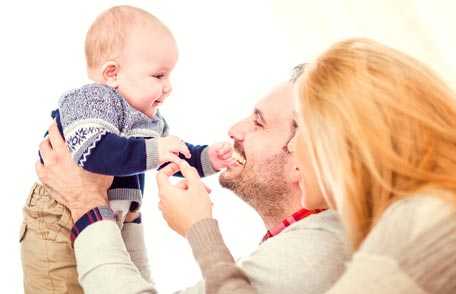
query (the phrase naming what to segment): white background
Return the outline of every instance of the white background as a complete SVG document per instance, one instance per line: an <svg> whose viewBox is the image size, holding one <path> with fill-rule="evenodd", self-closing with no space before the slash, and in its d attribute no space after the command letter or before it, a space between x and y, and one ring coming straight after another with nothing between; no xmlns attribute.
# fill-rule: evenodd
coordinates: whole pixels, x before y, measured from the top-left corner
<svg viewBox="0 0 456 294"><path fill-rule="evenodd" d="M390 45L404 50L428 63L452 85L456 83L456 60L454 56L456 45L453 1L363 0L296 0L190 1L166 0L132 1L90 0L68 1L32 1L16 0L0 3L0 30L1 140L0 149L2 157L1 184L2 209L1 218L3 232L0 245L0 288L2 293L22 293L22 281L18 237L22 214L21 209L31 185L35 181L34 164L37 158L37 147L50 121L49 115L62 92L87 82L84 64L83 43L86 30L97 14L113 5L122 4L136 5L153 13L169 26L177 40L180 52L180 59L173 75L174 92L162 109L172 127L172 133L192 143L208 143L227 139L227 130L231 124L251 112L254 103L276 83L288 78L288 74L293 65L305 61L310 61L333 42L348 37L361 36L375 38ZM157 201L153 172L148 177L143 211L146 228L146 239L154 277L158 289L166 293L194 284L201 277L185 241L167 228L156 207ZM265 231L257 215L230 192L218 188L216 176L206 180L212 188L216 216L219 220L226 240L235 257L246 256L255 248Z"/></svg>

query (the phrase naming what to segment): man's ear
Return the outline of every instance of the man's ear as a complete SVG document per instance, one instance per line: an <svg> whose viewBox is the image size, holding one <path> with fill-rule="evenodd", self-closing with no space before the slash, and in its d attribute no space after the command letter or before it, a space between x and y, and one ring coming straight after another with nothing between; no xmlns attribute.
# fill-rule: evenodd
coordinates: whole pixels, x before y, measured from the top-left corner
<svg viewBox="0 0 456 294"><path fill-rule="evenodd" d="M109 62L104 63L102 67L102 74L103 82L107 84L109 86L113 88L117 88L119 86L117 77L118 77L119 66L117 62L111 61L107 61Z"/></svg>

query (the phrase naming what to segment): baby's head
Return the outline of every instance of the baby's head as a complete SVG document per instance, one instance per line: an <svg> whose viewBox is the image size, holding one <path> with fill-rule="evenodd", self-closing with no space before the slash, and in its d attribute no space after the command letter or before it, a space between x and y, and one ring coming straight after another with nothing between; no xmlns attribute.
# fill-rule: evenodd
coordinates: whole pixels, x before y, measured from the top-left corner
<svg viewBox="0 0 456 294"><path fill-rule="evenodd" d="M151 14L141 9L129 6L116 6L102 13L94 22L87 33L85 47L88 72L90 78L99 83L105 84L117 89L130 105L150 117L154 116L157 109L168 95L172 89L169 77L177 61L177 47L174 39L167 27Z"/></svg>

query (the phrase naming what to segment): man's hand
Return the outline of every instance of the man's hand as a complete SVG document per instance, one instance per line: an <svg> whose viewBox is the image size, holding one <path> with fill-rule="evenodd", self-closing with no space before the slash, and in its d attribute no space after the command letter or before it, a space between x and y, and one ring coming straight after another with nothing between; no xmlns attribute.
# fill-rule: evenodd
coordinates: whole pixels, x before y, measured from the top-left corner
<svg viewBox="0 0 456 294"><path fill-rule="evenodd" d="M217 143L209 146L208 152L208 156L211 163L213 169L217 171L219 171L224 168L226 168L233 164L232 153L233 155L233 150L232 145L226 142L221 142L223 143Z"/></svg>
<svg viewBox="0 0 456 294"><path fill-rule="evenodd" d="M40 145L40 151L44 164L38 161L36 164L36 171L38 176L41 181L48 189L52 197L67 207L71 212L72 217L74 221L91 209L98 206L107 205L107 190L112 183L113 177L92 173L84 170L76 165L73 160L67 146L59 132L55 122L50 126L48 138L44 139Z"/></svg>
<svg viewBox="0 0 456 294"><path fill-rule="evenodd" d="M158 186L160 201L159 206L164 218L170 227L179 234L185 237L192 225L203 219L212 218L212 203L209 197L210 189L207 188L201 180L196 170L183 160L179 160L178 164L172 163L166 166L160 170L156 177ZM175 185L170 183L168 178L180 170L185 179Z"/></svg>
<svg viewBox="0 0 456 294"><path fill-rule="evenodd" d="M179 138L175 136L168 136L166 137L160 137L158 140L158 147L159 163L160 165L169 162L177 162L180 160L179 153L181 153L188 159L192 156L187 146L184 141Z"/></svg>

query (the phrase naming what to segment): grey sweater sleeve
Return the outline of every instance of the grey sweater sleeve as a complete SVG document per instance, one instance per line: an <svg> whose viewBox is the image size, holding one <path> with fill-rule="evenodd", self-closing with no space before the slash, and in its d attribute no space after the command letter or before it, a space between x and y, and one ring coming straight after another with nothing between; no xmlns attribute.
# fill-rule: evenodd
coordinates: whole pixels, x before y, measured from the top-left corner
<svg viewBox="0 0 456 294"><path fill-rule="evenodd" d="M125 223L122 228L121 234L125 244L127 250L133 263L138 269L145 280L151 283L153 283L151 276L147 252L145 244L144 235L144 229L143 224L129 223Z"/></svg>
<svg viewBox="0 0 456 294"><path fill-rule="evenodd" d="M187 235L187 238L191 245L195 257L201 269L205 282L206 294L213 294L217 293L222 294L227 293L246 294L250 294L257 293L243 270L237 266L230 252L226 246L220 233L218 226L217 221L213 219L204 219L191 227Z"/></svg>
<svg viewBox="0 0 456 294"><path fill-rule="evenodd" d="M90 294L110 294L114 293L131 294L153 294L157 293L153 285L144 279L138 269L132 262L121 236L120 230L114 221L110 221L106 220L97 222L92 224L79 234L75 241L74 246L79 281L85 293Z"/></svg>
<svg viewBox="0 0 456 294"><path fill-rule="evenodd" d="M76 238L74 245L79 281L85 293L92 294L116 293L129 294L156 294L157 292L152 284L144 279L145 274L140 272L133 262L122 239L120 231L117 225L112 221L101 221L90 225ZM194 226L193 229L204 234L204 232L210 233L203 239L208 240L218 236L216 231L209 223L204 222ZM212 272L219 273L226 277L226 270L222 267L210 268L210 264L203 263L203 273ZM213 247L209 244L195 240L190 242L195 246L194 251L203 254L207 251L199 246L209 245L211 249ZM204 293L204 287L199 283L194 287L178 292L179 293ZM217 284L226 285L226 280L224 279ZM136 264L144 264L144 261L136 260ZM139 235L135 233L132 239L136 239ZM228 260L233 261L228 252ZM205 293L215 293L208 289ZM251 293L249 292L238 292L236 287L236 293ZM232 277L235 282L238 275ZM246 277L243 281L248 281ZM224 290L229 288L223 287ZM208 271L205 267L209 267ZM210 275L211 280L213 275Z"/></svg>

